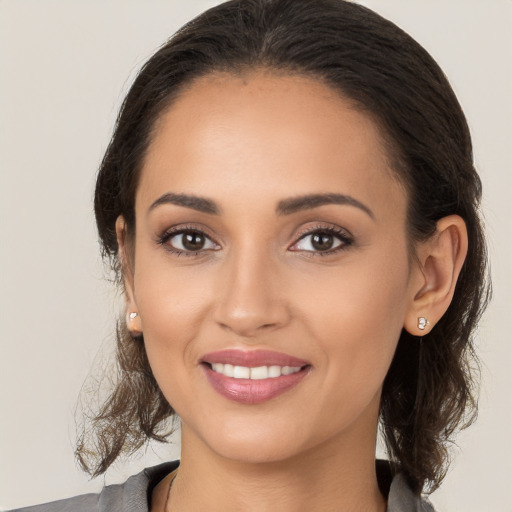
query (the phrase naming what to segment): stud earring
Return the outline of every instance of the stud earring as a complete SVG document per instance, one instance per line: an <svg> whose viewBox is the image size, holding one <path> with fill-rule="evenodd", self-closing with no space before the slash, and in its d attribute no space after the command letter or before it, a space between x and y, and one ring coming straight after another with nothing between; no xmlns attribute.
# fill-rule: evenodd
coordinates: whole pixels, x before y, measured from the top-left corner
<svg viewBox="0 0 512 512"><path fill-rule="evenodd" d="M136 339L140 337L142 333L141 323L139 315L137 312L128 312L126 315L126 324L129 331L132 337Z"/></svg>
<svg viewBox="0 0 512 512"><path fill-rule="evenodd" d="M428 325L429 327L430 323L426 317L418 317L418 321L417 325L418 329L423 330L425 330Z"/></svg>

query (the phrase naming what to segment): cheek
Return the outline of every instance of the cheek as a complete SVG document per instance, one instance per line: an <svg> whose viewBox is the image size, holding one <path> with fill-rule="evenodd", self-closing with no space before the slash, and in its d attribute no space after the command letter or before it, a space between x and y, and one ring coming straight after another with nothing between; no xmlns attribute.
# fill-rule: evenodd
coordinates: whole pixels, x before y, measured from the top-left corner
<svg viewBox="0 0 512 512"><path fill-rule="evenodd" d="M309 305L300 315L307 323L311 338L319 343L321 351L321 364L326 367L326 386L338 389L343 388L353 396L360 394L362 400L368 400L380 388L390 365L403 326L407 305L408 263L405 251L402 257L395 255L393 264L385 263L385 259L375 259L371 264L367 261L360 260L357 265L353 264L326 275L324 279L316 277L316 286L294 291L298 302Z"/></svg>
<svg viewBox="0 0 512 512"><path fill-rule="evenodd" d="M135 298L141 318L146 350L153 373L165 396L169 399L186 395L186 390L181 388L189 373L197 365L197 352L194 352L194 340L198 339L201 330L205 299L205 281L199 277L192 267L174 268L165 254L160 254L140 248L137 254L134 280ZM176 408L175 403L170 404Z"/></svg>
<svg viewBox="0 0 512 512"><path fill-rule="evenodd" d="M197 351L194 351L194 340L199 337L200 323L197 319L199 304L203 299L200 291L191 286L185 292L178 287L183 284L180 279L161 278L157 280L141 276L140 282L145 284L139 288L137 298L143 323L144 341L147 355L152 372L159 386L170 405L185 420L190 412L190 404L194 404L194 394L189 384L197 363Z"/></svg>
<svg viewBox="0 0 512 512"><path fill-rule="evenodd" d="M178 269L173 272L161 272L158 276L154 275L157 269L154 265L151 270L141 273L135 281L136 291L136 299L140 312L143 324L144 336L149 345L154 345L160 350L171 352L178 350L183 350L189 340L193 340L197 335L202 323L197 319L201 314L205 300L205 288L197 280L193 273L182 272Z"/></svg>

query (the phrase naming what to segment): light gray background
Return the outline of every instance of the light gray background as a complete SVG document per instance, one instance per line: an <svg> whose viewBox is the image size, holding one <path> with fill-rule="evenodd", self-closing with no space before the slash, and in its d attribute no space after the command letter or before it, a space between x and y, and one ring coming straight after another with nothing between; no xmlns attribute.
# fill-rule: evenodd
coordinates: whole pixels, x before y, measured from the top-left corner
<svg viewBox="0 0 512 512"><path fill-rule="evenodd" d="M104 271L98 253L92 211L92 192L96 169L109 140L117 108L138 67L175 30L194 15L219 2L212 0L118 0L114 1L0 0L0 415L0 509L41 502L100 489L105 479L90 481L74 466L73 453L75 402L93 360L105 359L112 342L113 317L117 309L114 292L103 279ZM512 453L511 438L512 345L509 332L512 313L511 145L512 139L512 2L508 0L369 0L364 3L400 25L428 49L447 73L466 113L474 136L475 158L485 186L484 210L488 229L496 295L478 334L479 352L484 362L480 418L476 425L459 437L455 460L443 487L431 497L441 512L511 512ZM129 464L119 464L107 474L106 483L119 481L144 466L178 456L179 446L151 448L147 454Z"/></svg>

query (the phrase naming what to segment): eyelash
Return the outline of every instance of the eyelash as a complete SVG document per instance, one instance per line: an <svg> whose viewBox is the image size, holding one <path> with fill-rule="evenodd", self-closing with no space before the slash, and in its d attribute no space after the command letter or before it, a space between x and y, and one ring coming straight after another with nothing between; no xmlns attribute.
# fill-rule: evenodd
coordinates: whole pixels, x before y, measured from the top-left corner
<svg viewBox="0 0 512 512"><path fill-rule="evenodd" d="M332 255L346 249L352 245L354 241L350 234L343 229L319 225L299 233L297 241L292 245L296 245L301 240L308 236L320 233L333 235L341 241L341 244L333 249L322 251L303 251L308 257L325 256ZM158 238L157 243L165 247L166 250L178 256L192 257L200 255L205 250L193 251L185 251L174 248L168 243L171 238L180 234L190 233L201 234L216 244L204 231L193 226L184 226L186 227L172 228L166 231Z"/></svg>
<svg viewBox="0 0 512 512"><path fill-rule="evenodd" d="M301 240L308 236L320 233L332 235L342 243L335 248L324 251L303 251L308 257L325 256L329 256L347 249L352 245L354 241L351 235L345 230L335 227L330 227L323 225L319 225L309 228L298 234L298 240L293 244L296 245Z"/></svg>
<svg viewBox="0 0 512 512"><path fill-rule="evenodd" d="M191 233L200 234L213 241L204 231L193 226L184 226L186 227L172 228L167 230L161 235L157 241L158 244L164 246L167 251L174 254L178 256L182 256L191 257L199 255L205 250L195 251L185 251L178 249L174 248L166 243L172 238L180 234Z"/></svg>

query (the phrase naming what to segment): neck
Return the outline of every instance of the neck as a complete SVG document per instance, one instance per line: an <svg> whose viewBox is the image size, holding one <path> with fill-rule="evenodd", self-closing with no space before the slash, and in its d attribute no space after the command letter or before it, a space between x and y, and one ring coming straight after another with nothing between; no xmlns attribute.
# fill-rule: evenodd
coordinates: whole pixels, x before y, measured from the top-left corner
<svg viewBox="0 0 512 512"><path fill-rule="evenodd" d="M236 511L257 512L264 511L295 512L305 510L321 510L337 512L359 511L384 512L386 507L385 499L379 492L375 469L375 443L356 443L354 439L331 439L309 451L285 460L254 463L235 461L221 457L204 446L197 450L201 443L185 426L182 430L182 454L180 467L173 484L167 512L217 512Z"/></svg>

